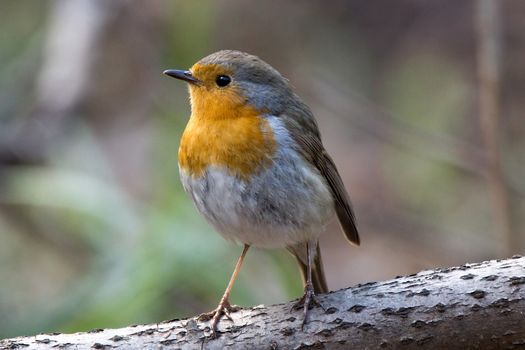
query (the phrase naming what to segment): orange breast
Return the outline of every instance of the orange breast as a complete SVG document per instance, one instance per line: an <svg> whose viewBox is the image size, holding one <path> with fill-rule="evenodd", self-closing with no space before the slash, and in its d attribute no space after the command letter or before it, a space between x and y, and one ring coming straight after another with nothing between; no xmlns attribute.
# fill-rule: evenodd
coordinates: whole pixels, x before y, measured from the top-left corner
<svg viewBox="0 0 525 350"><path fill-rule="evenodd" d="M231 174L247 180L254 174L268 167L272 164L271 158L276 150L276 143L269 123L264 119L260 117L260 113L254 109L246 106L232 106L225 110L216 110L222 106L215 104L213 115L209 113L200 113L199 107L195 105L192 95L192 104L193 112L181 140L179 151L179 166L193 177L201 177L210 165L226 168Z"/></svg>

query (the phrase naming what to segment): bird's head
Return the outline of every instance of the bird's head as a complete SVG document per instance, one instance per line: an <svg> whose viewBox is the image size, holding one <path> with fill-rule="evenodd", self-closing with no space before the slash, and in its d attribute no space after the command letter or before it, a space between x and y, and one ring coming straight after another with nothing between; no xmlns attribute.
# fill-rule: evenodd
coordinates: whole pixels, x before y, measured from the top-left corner
<svg viewBox="0 0 525 350"><path fill-rule="evenodd" d="M261 113L269 113L277 115L281 112L287 101L293 94L286 79L276 70L258 57L240 51L225 50L214 53L200 60L188 70L165 70L164 74L188 82L189 86L192 109L192 115L207 116L213 118L230 118L235 117L236 112L244 107L252 108Z"/></svg>

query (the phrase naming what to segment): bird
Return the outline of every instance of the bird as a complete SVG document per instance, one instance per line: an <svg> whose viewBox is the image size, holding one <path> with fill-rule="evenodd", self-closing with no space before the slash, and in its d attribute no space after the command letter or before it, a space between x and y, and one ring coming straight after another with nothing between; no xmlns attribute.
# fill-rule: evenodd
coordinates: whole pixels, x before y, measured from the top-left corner
<svg viewBox="0 0 525 350"><path fill-rule="evenodd" d="M355 217L348 194L334 162L323 146L318 126L311 110L294 91L290 83L277 70L257 56L234 50L222 50L204 57L187 70L167 69L163 74L189 83L191 114L180 140L178 155L179 172L182 184L198 210L225 239L244 246L224 293L216 309L207 314L214 334L222 317L232 320L230 314L237 309L229 301L232 288L250 246L266 248L285 248L294 255L299 265L304 284L304 294L294 307L303 310L302 328L308 322L310 306L319 305L315 295L328 292L319 245L319 238L329 220L336 215L345 236L350 243L359 246L360 240Z"/></svg>

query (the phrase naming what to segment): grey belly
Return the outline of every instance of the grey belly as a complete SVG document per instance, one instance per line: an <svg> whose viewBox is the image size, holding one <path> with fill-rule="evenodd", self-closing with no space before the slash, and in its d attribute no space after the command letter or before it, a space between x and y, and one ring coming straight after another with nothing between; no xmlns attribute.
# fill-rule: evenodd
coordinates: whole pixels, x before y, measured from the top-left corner
<svg viewBox="0 0 525 350"><path fill-rule="evenodd" d="M181 170L181 177L185 190L189 193L198 209L219 232L227 239L242 243L265 247L283 247L318 238L334 211L332 196L325 181L318 172L297 156L292 159L277 159L271 167L252 177L249 182L245 182L231 175L224 169L212 166L199 178L193 178Z"/></svg>

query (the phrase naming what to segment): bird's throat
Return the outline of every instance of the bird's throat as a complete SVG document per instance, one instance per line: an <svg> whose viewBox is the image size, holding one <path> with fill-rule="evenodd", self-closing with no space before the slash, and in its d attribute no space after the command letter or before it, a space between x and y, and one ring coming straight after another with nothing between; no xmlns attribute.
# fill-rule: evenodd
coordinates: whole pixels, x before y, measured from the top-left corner
<svg viewBox="0 0 525 350"><path fill-rule="evenodd" d="M251 176L272 165L272 158L276 151L276 142L270 125L266 119L255 109L245 105L230 106L229 110L221 110L221 106L209 106L206 113L201 113L200 107L192 105L192 115L183 134L179 149L179 164L181 169L193 177L202 177L208 167L213 166L225 169L228 173L244 180L249 180Z"/></svg>

